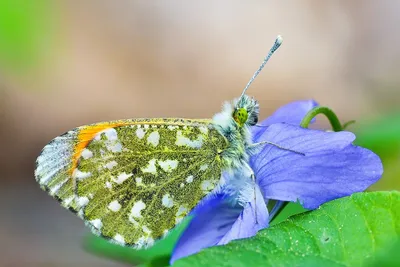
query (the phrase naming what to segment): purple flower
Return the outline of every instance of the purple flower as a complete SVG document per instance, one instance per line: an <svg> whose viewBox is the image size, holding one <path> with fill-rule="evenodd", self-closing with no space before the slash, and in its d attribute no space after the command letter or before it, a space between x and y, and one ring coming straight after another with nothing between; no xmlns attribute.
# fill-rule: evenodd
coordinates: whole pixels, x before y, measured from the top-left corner
<svg viewBox="0 0 400 267"><path fill-rule="evenodd" d="M305 129L298 126L306 113L318 104L313 101L298 101L279 108L273 115L262 122L263 127L256 126L251 129L254 142L269 141L289 149L305 153L305 156L288 151L266 144L259 153L251 157L250 165L256 175L256 202L252 195L248 202L232 201L233 197L228 190L222 190L209 196L191 212L193 219L177 243L170 261L172 263L178 259L198 252L204 248L212 246L226 244L232 240L254 236L260 230L269 226L269 213L266 205L270 199L281 201L299 201L306 209L315 209L325 202L357 192L363 191L381 177L383 170L379 157L370 151L352 144L355 138L354 134L345 131L333 132ZM231 181L244 181L239 176L237 180L228 174L223 175ZM257 224L255 216L255 207L257 215Z"/></svg>

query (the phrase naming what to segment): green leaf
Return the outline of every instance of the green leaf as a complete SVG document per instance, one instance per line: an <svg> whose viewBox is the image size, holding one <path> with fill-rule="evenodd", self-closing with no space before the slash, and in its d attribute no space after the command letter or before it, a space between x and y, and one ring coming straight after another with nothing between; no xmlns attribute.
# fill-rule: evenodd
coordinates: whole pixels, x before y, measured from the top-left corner
<svg viewBox="0 0 400 267"><path fill-rule="evenodd" d="M274 218L270 224L271 226L276 224L280 223L288 218L288 217L308 211L302 207L300 203L296 202L297 203L291 202L289 202L283 210Z"/></svg>
<svg viewBox="0 0 400 267"><path fill-rule="evenodd" d="M375 260L367 263L366 264L365 266L371 267L373 266L378 267L382 266L389 267L396 267L400 266L400 253L399 255L400 247L400 239L398 239L398 241L394 244L395 245L391 244L388 246L382 251L377 254Z"/></svg>
<svg viewBox="0 0 400 267"><path fill-rule="evenodd" d="M359 193L352 196L332 201L323 205L319 209L294 216L281 223L259 232L256 236L252 238L234 241L225 246L219 246L206 249L195 255L177 261L173 266L360 266L373 260L376 252L380 252L400 237L400 192L374 192L372 193Z"/></svg>
<svg viewBox="0 0 400 267"><path fill-rule="evenodd" d="M87 237L84 244L86 250L97 255L136 265L141 263L145 266L167 266L169 263L170 256L175 245L180 236L186 228L191 218L186 218L165 238L155 243L153 247L146 249L136 250L132 248L116 245L109 242L102 238L92 235L92 234Z"/></svg>

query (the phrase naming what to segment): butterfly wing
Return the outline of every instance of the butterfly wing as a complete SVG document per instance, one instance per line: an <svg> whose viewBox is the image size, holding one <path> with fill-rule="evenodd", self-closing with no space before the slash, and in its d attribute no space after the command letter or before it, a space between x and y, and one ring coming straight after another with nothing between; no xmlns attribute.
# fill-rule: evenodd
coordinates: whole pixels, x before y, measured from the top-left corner
<svg viewBox="0 0 400 267"><path fill-rule="evenodd" d="M78 163L79 158L86 155L84 149L99 132L107 129L124 125L129 125L136 122L133 120L122 120L100 123L79 127L67 132L62 135L57 137L44 147L36 161L35 177L42 189L46 191L60 202L62 206L76 213L78 210L78 204L74 193L75 185L75 179L72 175Z"/></svg>
<svg viewBox="0 0 400 267"><path fill-rule="evenodd" d="M224 149L227 145L225 138L214 129L208 120L155 119L153 120L136 120L94 125L78 128L54 140L44 148L41 156L39 156L36 176L39 182L47 191L61 201L64 206L78 212L95 233L120 244L137 247L150 246L156 240L161 238L195 207L198 202L218 184L221 174L221 162L218 152Z"/></svg>

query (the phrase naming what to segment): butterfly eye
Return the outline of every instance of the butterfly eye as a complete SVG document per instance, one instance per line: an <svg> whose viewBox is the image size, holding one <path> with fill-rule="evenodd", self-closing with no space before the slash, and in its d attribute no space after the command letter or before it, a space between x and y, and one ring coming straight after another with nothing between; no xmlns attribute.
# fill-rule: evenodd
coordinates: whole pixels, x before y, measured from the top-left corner
<svg viewBox="0 0 400 267"><path fill-rule="evenodd" d="M237 110L236 108L233 114L233 118L237 123L240 127L244 127L243 126L246 122L248 118L248 114L246 109L244 108L238 108Z"/></svg>

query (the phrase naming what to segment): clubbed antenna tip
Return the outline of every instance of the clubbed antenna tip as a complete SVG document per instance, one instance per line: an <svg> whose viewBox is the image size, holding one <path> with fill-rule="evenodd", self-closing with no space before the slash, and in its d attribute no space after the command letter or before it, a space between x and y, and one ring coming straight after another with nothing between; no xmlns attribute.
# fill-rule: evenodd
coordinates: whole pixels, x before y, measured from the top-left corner
<svg viewBox="0 0 400 267"><path fill-rule="evenodd" d="M274 44L258 69L254 74L247 84L242 93L239 99L240 100L244 95L247 90L251 84L261 71L264 67L265 65L273 54L280 46L281 45L283 40L281 36L279 35L278 35L274 43Z"/></svg>

